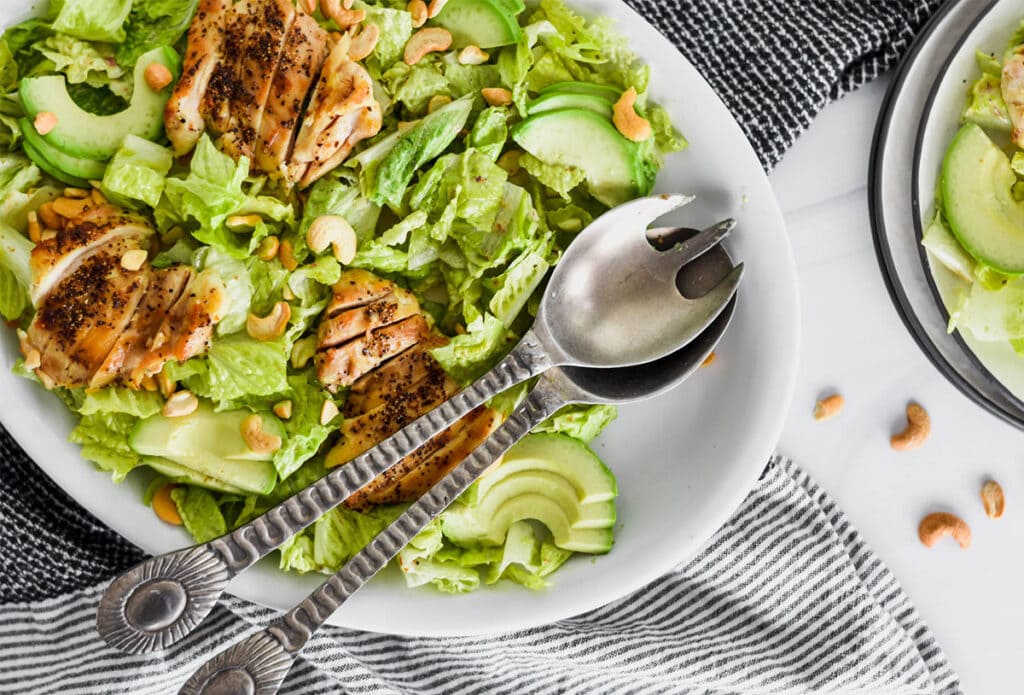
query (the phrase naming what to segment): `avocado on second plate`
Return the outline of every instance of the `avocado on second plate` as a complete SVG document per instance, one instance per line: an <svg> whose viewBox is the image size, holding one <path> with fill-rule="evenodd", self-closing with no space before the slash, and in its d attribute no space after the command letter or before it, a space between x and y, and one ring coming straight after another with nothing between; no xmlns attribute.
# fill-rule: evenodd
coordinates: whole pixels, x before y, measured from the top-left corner
<svg viewBox="0 0 1024 695"><path fill-rule="evenodd" d="M517 43L523 35L516 18L517 11L523 11L519 3L514 3L509 0L449 0L439 14L430 23L447 29L452 35L454 47L461 48L471 45L486 49Z"/></svg>
<svg viewBox="0 0 1024 695"><path fill-rule="evenodd" d="M1012 188L1017 180L1009 159L978 125L969 122L956 134L945 155L941 178L942 200L947 221L956 239L975 259L1005 274L1014 275L1024 274L1024 204L1013 197Z"/></svg>

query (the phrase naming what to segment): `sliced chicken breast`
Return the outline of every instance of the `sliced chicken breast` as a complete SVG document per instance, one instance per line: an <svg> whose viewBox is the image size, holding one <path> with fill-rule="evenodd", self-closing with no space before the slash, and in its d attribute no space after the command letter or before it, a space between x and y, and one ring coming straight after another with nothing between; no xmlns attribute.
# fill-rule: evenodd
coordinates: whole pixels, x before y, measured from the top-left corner
<svg viewBox="0 0 1024 695"><path fill-rule="evenodd" d="M345 403L343 413L345 417L354 417L374 409L394 399L428 378L444 380L445 374L439 363L430 355L429 350L446 344L447 340L440 336L431 336L408 350L382 364L378 368L363 376L353 384Z"/></svg>
<svg viewBox="0 0 1024 695"><path fill-rule="evenodd" d="M304 187L309 185L345 160L355 144L378 133L382 125L382 115L380 107L373 95L373 87L371 77L360 64L351 60L348 55L348 41L342 40L335 43L325 62L295 142L288 168L288 178Z"/></svg>
<svg viewBox="0 0 1024 695"><path fill-rule="evenodd" d="M391 294L397 286L393 283L365 270L357 269L350 269L342 272L340 279L332 288L332 297L326 309L326 315L330 317L341 311L362 306Z"/></svg>
<svg viewBox="0 0 1024 695"><path fill-rule="evenodd" d="M501 416L497 411L481 406L433 438L424 446L351 496L345 503L350 508L363 509L382 504L391 504L414 501L427 492L479 446L501 424Z"/></svg>
<svg viewBox="0 0 1024 695"><path fill-rule="evenodd" d="M202 105L214 68L218 65L224 40L225 23L231 0L201 0L189 29L186 52L182 73L165 107L164 116L165 129L176 156L182 156L194 148L206 126Z"/></svg>
<svg viewBox="0 0 1024 695"><path fill-rule="evenodd" d="M111 242L83 261L75 271L62 280L44 300L27 332L29 345L40 352L41 362L38 371L42 380L65 386L86 386L101 367L115 343L127 326L146 291L149 279L149 273L123 270L120 260L132 240L122 237Z"/></svg>
<svg viewBox="0 0 1024 695"><path fill-rule="evenodd" d="M327 54L328 35L312 17L300 12L295 18L286 36L276 69L272 73L272 81L261 119L258 126L254 165L260 171L286 176L288 159L307 96L320 71Z"/></svg>
<svg viewBox="0 0 1024 695"><path fill-rule="evenodd" d="M174 266L169 268L153 271L145 294L141 300L132 319L111 350L103 364L90 381L90 388L100 388L120 380L136 389L146 374L139 366L148 352L148 346L166 318L168 313L179 299L193 275L193 270L187 266Z"/></svg>
<svg viewBox="0 0 1024 695"><path fill-rule="evenodd" d="M360 307L341 312L327 318L321 322L318 332L318 344L321 348L336 346L379 327L391 324L419 313L420 307L417 300L407 291L396 287L392 293L378 300Z"/></svg>
<svg viewBox="0 0 1024 695"><path fill-rule="evenodd" d="M319 351L315 357L318 377L327 389L333 393L340 387L348 386L386 360L402 352L430 335L430 328L422 315L418 314L403 320L371 331L361 337L339 346Z"/></svg>

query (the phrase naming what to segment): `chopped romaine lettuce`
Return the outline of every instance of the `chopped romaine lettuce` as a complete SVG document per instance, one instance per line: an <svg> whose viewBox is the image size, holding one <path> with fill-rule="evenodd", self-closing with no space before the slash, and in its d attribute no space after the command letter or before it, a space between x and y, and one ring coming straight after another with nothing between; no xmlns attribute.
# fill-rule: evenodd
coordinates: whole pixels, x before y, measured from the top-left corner
<svg viewBox="0 0 1024 695"><path fill-rule="evenodd" d="M194 255L192 261L198 269L214 271L220 278L226 290L226 307L216 327L216 333L221 336L241 331L245 326L254 293L254 286L246 263L216 247L203 245Z"/></svg>
<svg viewBox="0 0 1024 695"><path fill-rule="evenodd" d="M198 4L198 0L132 0L130 12L125 23L125 39L117 48L117 62L124 66L134 66L138 57L152 48L163 45L174 46L186 31Z"/></svg>
<svg viewBox="0 0 1024 695"><path fill-rule="evenodd" d="M129 444L129 437L138 417L123 413L101 411L90 415L84 415L70 434L69 441L82 445L82 456L104 470L110 471L115 482L121 482L130 471L141 463L141 459Z"/></svg>
<svg viewBox="0 0 1024 695"><path fill-rule="evenodd" d="M523 153L519 159L519 165L538 181L546 186L566 200L570 200L570 192L582 183L586 177L586 172L580 169L564 165L546 163L527 153Z"/></svg>
<svg viewBox="0 0 1024 695"><path fill-rule="evenodd" d="M504 323L487 312L466 327L466 332L451 339L448 345L432 350L431 354L454 378L467 383L489 369L494 361L504 352L508 341L508 330Z"/></svg>
<svg viewBox="0 0 1024 695"><path fill-rule="evenodd" d="M282 480L291 475L318 452L319 448L335 428L320 424L321 409L325 401L332 398L311 375L300 375L287 378L290 389L283 397L291 402L292 416L283 422L288 436L283 445L274 455L273 461Z"/></svg>
<svg viewBox="0 0 1024 695"><path fill-rule="evenodd" d="M219 410L231 409L241 402L246 402L250 399L281 394L288 390L287 369L289 350L283 340L269 341L258 341L243 333L214 339L207 353L178 364L169 362L165 367L171 379L183 381L189 389L198 395L213 400Z"/></svg>
<svg viewBox="0 0 1024 695"><path fill-rule="evenodd" d="M173 158L170 150L143 138L130 134L125 137L120 149L117 151L105 170L102 182L102 189L105 196L116 204L127 207L137 207L136 201L142 202L151 207L155 207L159 202L163 192L167 174L171 169Z"/></svg>
<svg viewBox="0 0 1024 695"><path fill-rule="evenodd" d="M202 488L191 485L182 485L174 488L170 494L177 507L180 516L185 527L198 543L204 543L225 534L227 530L225 521L213 493Z"/></svg>
<svg viewBox="0 0 1024 695"><path fill-rule="evenodd" d="M161 411L164 401L158 393L111 386L106 388L86 392L82 404L78 409L80 414L89 415L121 413L142 419L155 415Z"/></svg>
<svg viewBox="0 0 1024 695"><path fill-rule="evenodd" d="M53 30L84 40L104 42L120 42L125 40L126 36L123 25L132 7L132 0L63 0L52 26Z"/></svg>
<svg viewBox="0 0 1024 695"><path fill-rule="evenodd" d="M549 419L533 430L537 432L562 433L588 443L598 436L617 416L617 407L610 405L571 405L563 408Z"/></svg>
<svg viewBox="0 0 1024 695"><path fill-rule="evenodd" d="M32 46L53 64L55 70L65 74L68 82L73 85L83 83L96 88L107 87L116 95L122 98L130 96L131 90L130 76L126 70L118 64L111 49L106 45L87 42L66 34L58 33L47 37Z"/></svg>

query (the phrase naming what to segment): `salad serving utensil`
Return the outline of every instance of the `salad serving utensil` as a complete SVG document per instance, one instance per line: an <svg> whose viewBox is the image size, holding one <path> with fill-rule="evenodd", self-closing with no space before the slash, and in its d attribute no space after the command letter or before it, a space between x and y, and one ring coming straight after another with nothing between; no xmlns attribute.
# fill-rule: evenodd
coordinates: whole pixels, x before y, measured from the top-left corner
<svg viewBox="0 0 1024 695"><path fill-rule="evenodd" d="M270 695L278 691L291 666L314 632L349 598L404 548L411 540L521 438L563 406L576 403L622 404L652 397L674 387L691 375L715 348L729 324L736 306L734 297L705 331L681 350L648 364L614 369L555 367L545 372L531 392L500 427L472 453L296 607L273 621L268 627L228 647L204 663L183 686L178 695ZM713 267L731 269L726 253L716 248L717 257L689 277L692 284L706 283L709 277L717 277Z"/></svg>
<svg viewBox="0 0 1024 695"><path fill-rule="evenodd" d="M634 200L603 214L576 237L553 272L532 328L500 363L468 387L357 458L331 471L326 476L247 524L210 542L145 560L113 581L102 598L97 613L97 631L109 645L131 654L161 650L184 638L209 614L232 577L246 569L476 407L509 388L558 366L563 374L575 374L574 370L631 367L665 358L696 339L728 306L742 277L743 265L728 265L725 274L704 274L715 283L685 287L690 265L711 267L712 263L690 264L715 247L736 225L731 218L695 234L683 228L648 229L648 224L694 199L683 195L662 195Z"/></svg>

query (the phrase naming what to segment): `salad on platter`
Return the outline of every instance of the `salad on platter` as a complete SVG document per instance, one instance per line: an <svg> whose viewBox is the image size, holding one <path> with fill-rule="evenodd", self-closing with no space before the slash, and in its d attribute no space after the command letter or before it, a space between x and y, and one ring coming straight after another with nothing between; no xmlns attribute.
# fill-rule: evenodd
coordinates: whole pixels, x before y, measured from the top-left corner
<svg viewBox="0 0 1024 695"><path fill-rule="evenodd" d="M145 499L159 518L206 542L246 522L372 447L494 366L532 323L548 272L577 233L609 207L649 193L664 156L687 146L663 109L647 100L649 73L605 19L587 20L558 0L411 0L238 0L61 0L40 17L7 28L0 42L0 310L17 339L22 357L12 368L57 396L79 419L71 434L85 458L120 482L129 474L150 476ZM572 554L609 552L616 519L614 476L588 445L617 415L610 405L565 408L523 440L400 553L398 563L408 583L460 594L505 579L538 590ZM332 573L486 438L523 398L524 384L472 412L280 548L283 570Z"/></svg>
<svg viewBox="0 0 1024 695"><path fill-rule="evenodd" d="M934 216L924 225L922 243L934 265L946 271L938 285L949 312L949 332L957 330L976 343L998 346L1008 345L1019 355L1024 354L1024 157L1024 22L1020 23L1001 54L975 51L980 75L971 84L959 129L947 147L937 187Z"/></svg>

